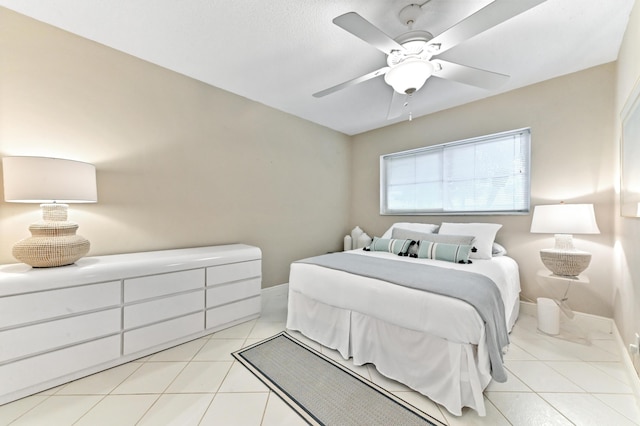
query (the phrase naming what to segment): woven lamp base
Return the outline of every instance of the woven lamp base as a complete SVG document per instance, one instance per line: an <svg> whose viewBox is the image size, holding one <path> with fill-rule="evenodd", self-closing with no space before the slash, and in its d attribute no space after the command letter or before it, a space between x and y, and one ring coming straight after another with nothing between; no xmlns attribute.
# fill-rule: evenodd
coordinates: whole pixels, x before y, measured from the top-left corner
<svg viewBox="0 0 640 426"><path fill-rule="evenodd" d="M585 270L589 265L591 258L591 253L576 250L568 251L553 249L544 249L540 251L540 256L543 263L548 269L556 275L563 276L577 276Z"/></svg>
<svg viewBox="0 0 640 426"><path fill-rule="evenodd" d="M72 264L87 254L90 248L90 242L85 238L76 234L78 225L67 220L67 206L63 204L42 204L43 220L29 226L32 236L22 240L14 245L12 253L15 258L31 266L40 268L64 266Z"/></svg>

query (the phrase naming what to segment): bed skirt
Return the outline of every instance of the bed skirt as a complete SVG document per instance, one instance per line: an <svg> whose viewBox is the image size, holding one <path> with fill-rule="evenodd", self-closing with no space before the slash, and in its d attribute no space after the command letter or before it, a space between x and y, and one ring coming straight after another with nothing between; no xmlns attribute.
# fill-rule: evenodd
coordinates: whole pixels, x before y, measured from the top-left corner
<svg viewBox="0 0 640 426"><path fill-rule="evenodd" d="M408 329L361 313L324 304L295 291L289 290L287 328L299 332L322 345L339 351L344 359L352 358L355 365L372 363L381 374L404 384L428 397L455 415L462 415L462 407L469 407L477 411L480 416L486 415L483 392L491 379L489 361L487 349L479 351L477 345L452 342L432 334ZM515 301L516 306L509 321L509 331L517 319L519 303Z"/></svg>

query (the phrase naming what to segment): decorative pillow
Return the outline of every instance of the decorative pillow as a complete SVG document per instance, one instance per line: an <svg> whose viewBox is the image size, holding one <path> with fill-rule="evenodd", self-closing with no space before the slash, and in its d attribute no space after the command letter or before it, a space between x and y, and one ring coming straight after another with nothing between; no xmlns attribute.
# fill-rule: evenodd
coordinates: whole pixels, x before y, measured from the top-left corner
<svg viewBox="0 0 640 426"><path fill-rule="evenodd" d="M428 234L436 232L438 228L438 225L421 223L411 223L402 222L398 223L395 223L383 234L381 238L385 238L387 239L392 238L392 233L394 229L404 229Z"/></svg>
<svg viewBox="0 0 640 426"><path fill-rule="evenodd" d="M501 245L495 242L494 241L492 248L492 256L494 257L503 256L507 254L507 250Z"/></svg>
<svg viewBox="0 0 640 426"><path fill-rule="evenodd" d="M451 223L443 222L438 233L444 235L473 235L475 238L473 244L477 251L470 254L470 258L481 259L491 259L492 255L492 249L496 234L502 226L501 224L483 223Z"/></svg>
<svg viewBox="0 0 640 426"><path fill-rule="evenodd" d="M382 238L374 237L373 241L369 247L365 248L365 250L374 251L383 251L405 256L408 254L409 249L414 243L414 241L410 239L386 239Z"/></svg>
<svg viewBox="0 0 640 426"><path fill-rule="evenodd" d="M418 258L423 258L440 260L458 263L472 263L469 259L472 247L471 245L448 244L444 243L439 243L422 240L419 244L417 255Z"/></svg>
<svg viewBox="0 0 640 426"><path fill-rule="evenodd" d="M431 233L422 233L400 228L397 228L392 231L392 238L409 239L416 241L426 241L438 243L468 245L472 245L474 238L473 236L450 235L446 235ZM409 251L409 255L416 255L418 250L418 245L412 245Z"/></svg>

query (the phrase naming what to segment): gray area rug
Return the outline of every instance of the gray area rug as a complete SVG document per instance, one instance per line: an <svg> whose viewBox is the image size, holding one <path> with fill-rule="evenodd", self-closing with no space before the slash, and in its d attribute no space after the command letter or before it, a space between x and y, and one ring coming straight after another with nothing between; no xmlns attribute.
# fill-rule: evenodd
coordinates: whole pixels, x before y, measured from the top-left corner
<svg viewBox="0 0 640 426"><path fill-rule="evenodd" d="M309 424L346 426L351 425L443 425L441 423L406 402L300 342L284 332L236 352L232 355L304 418Z"/></svg>

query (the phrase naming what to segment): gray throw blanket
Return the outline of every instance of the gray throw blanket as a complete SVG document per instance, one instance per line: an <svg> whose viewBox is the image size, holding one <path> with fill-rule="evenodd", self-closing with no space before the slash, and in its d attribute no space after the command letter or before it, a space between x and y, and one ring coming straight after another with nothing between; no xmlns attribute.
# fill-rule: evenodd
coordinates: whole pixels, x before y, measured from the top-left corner
<svg viewBox="0 0 640 426"><path fill-rule="evenodd" d="M299 260L298 263L307 263L381 280L408 287L427 291L441 295L452 297L467 302L475 308L485 323L492 378L498 382L505 382L507 377L503 364L502 349L510 343L506 326L504 305L497 285L489 278L481 274L410 262L399 262L392 260L349 253L340 252Z"/></svg>

